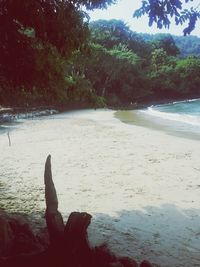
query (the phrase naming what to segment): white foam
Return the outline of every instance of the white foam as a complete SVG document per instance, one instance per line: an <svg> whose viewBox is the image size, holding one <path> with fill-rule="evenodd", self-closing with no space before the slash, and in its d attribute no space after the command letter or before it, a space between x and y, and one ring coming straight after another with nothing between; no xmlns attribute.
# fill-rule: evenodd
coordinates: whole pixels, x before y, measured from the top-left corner
<svg viewBox="0 0 200 267"><path fill-rule="evenodd" d="M183 103L192 102L199 101L200 99L200 98L196 98L194 99L190 99L179 101L175 101L171 103L166 104L168 105L175 104Z"/></svg>
<svg viewBox="0 0 200 267"><path fill-rule="evenodd" d="M147 115L155 116L160 118L178 122L185 123L196 126L200 126L200 117L198 116L183 114L175 113L161 112L157 110L155 110L152 106L145 110L140 111L149 114Z"/></svg>

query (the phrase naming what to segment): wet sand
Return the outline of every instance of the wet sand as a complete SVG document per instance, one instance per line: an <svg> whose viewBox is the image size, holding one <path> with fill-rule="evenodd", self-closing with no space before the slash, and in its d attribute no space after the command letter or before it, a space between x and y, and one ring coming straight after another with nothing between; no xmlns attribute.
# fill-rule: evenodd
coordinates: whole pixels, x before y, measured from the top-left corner
<svg viewBox="0 0 200 267"><path fill-rule="evenodd" d="M115 112L115 117L121 120L122 122L133 125L141 126L155 130L161 131L174 136L186 138L191 139L200 140L200 126L184 123L180 121L167 119L153 115L152 115L144 109L142 110L120 110Z"/></svg>
<svg viewBox="0 0 200 267"><path fill-rule="evenodd" d="M52 158L53 175L59 198L59 208L66 218L69 212L76 210L89 212L94 216L89 231L89 238L93 245L107 242L113 251L121 255L128 255L140 260L145 259L164 267L179 266L200 266L200 162L200 142L196 140L183 138L170 135L164 132L140 126L126 124L114 117L114 111L106 110L94 111L90 110L56 115L48 118L31 120L23 123L15 128L10 132L12 147L8 146L6 134L0 135L0 142L1 152L0 156L1 198L1 206L10 210L18 210L28 213L44 211L43 169L46 156L50 153Z"/></svg>

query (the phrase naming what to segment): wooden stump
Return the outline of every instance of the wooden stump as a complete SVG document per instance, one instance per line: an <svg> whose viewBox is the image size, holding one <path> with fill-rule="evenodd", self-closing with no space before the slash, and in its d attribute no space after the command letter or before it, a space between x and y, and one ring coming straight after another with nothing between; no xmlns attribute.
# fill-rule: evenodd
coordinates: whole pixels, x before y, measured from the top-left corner
<svg viewBox="0 0 200 267"><path fill-rule="evenodd" d="M46 210L45 216L50 239L51 245L57 247L62 240L64 235L64 224L63 219L61 214L58 210L58 201L55 187L52 179L51 162L51 157L50 154L47 158L45 165L44 179L45 187Z"/></svg>
<svg viewBox="0 0 200 267"><path fill-rule="evenodd" d="M51 162L51 156L49 155L46 160L45 167L44 178L45 188L46 210L45 214L47 227L50 239L50 245L48 249L42 252L32 254L28 254L11 257L6 259L0 258L0 266L5 267L15 267L13 266L28 267L44 266L53 267L57 266L60 267L67 267L65 266L74 267L138 267L137 263L133 260L128 258L121 258L116 256L109 251L106 246L91 248L88 241L87 229L90 224L92 216L85 212L71 212L65 227L61 213L58 210L58 201L55 187L52 179ZM0 233L4 242L2 249L5 247L10 246L9 239L10 233L10 229L4 221L1 222L3 234ZM144 260L139 267L153 267L150 263ZM22 229L27 233L28 229Z"/></svg>

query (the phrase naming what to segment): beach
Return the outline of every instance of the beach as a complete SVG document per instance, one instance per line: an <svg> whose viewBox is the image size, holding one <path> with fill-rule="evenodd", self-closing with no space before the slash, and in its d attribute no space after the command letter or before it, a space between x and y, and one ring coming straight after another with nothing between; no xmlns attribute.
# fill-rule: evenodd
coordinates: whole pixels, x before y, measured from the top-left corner
<svg viewBox="0 0 200 267"><path fill-rule="evenodd" d="M139 261L146 259L159 266L167 267L176 266L200 266L200 260L200 163L200 142L195 139L172 135L165 131L142 126L124 123L115 117L115 111L107 110L87 110L70 112L32 120L26 120L3 131L0 135L0 145L1 149L0 160L1 193L0 202L2 207L10 211L18 211L33 214L41 213L45 210L43 177L44 163L48 154L52 155L52 170L59 201L59 209L66 219L70 211L86 211L93 216L92 222L89 228L89 239L92 245L100 244L104 242L108 243L111 250L120 255L133 257ZM8 146L7 130L9 130L12 145Z"/></svg>

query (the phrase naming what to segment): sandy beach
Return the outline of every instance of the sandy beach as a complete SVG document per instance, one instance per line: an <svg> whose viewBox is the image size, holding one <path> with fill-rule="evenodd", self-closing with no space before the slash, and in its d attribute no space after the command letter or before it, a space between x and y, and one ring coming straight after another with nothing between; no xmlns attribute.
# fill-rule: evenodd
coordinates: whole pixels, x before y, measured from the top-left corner
<svg viewBox="0 0 200 267"><path fill-rule="evenodd" d="M92 223L89 229L89 239L93 245L107 242L111 250L121 255L127 255L135 258L139 261L146 259L159 266L168 267L174 266L179 267L200 266L200 141L192 139L170 135L165 132L140 126L126 124L114 117L115 111L106 110L70 112L41 119L30 120L13 127L10 133L12 146L9 147L5 131L0 134L0 145L1 149L0 158L1 195L0 200L1 206L9 210L17 210L29 213L44 211L44 205L43 172L45 159L48 154L52 154L53 175L59 199L59 208L66 218L69 212L76 210L89 212L93 215Z"/></svg>

